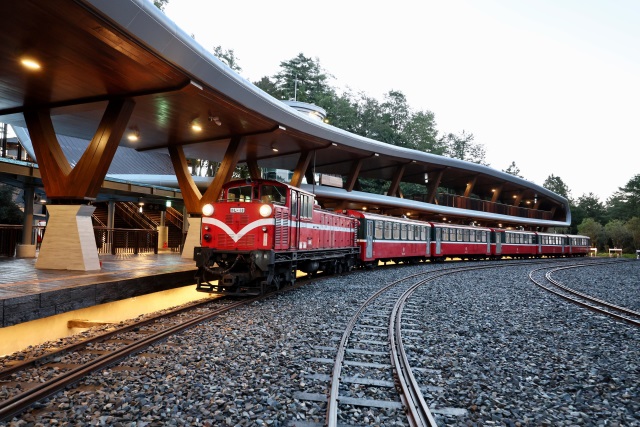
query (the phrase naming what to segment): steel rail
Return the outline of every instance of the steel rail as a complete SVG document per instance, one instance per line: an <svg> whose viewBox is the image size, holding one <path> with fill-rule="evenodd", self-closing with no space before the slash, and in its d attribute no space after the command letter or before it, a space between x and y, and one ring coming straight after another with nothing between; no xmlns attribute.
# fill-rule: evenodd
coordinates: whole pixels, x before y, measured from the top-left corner
<svg viewBox="0 0 640 427"><path fill-rule="evenodd" d="M532 282L543 289L573 303L596 312L610 316L617 320L623 321L631 324L640 327L640 312L628 309L608 302L570 288L564 285L557 280L550 277L554 272L565 269L587 267L594 265L616 263L625 261L606 261L597 263L593 262L587 264L577 264L569 266L555 267L544 274L547 281L566 293L555 290L534 279L533 274L537 271L543 270L544 268L535 269L529 273L529 277Z"/></svg>
<svg viewBox="0 0 640 427"><path fill-rule="evenodd" d="M424 426L433 427L437 426L435 419L431 413L425 400L419 385L414 377L402 340L401 326L402 324L402 313L407 301L417 288L443 275L436 275L414 285L402 294L393 307L389 325L389 334L392 364L394 370L402 391L401 395L407 409L407 413L410 425L414 427L419 427Z"/></svg>
<svg viewBox="0 0 640 427"><path fill-rule="evenodd" d="M374 293L363 303L352 317L348 323L338 346L331 378L331 385L328 392L327 407L325 426L330 427L337 427L339 392L340 378L348 341L358 319L364 310L376 299L382 294L402 282L419 276L432 275L433 277L428 278L413 285L416 289L423 284L428 282L434 279L448 274L473 270L512 266L517 265L523 265L522 261L491 263L490 265L474 266L457 266L438 270L419 273L405 277L385 286ZM405 390L401 389L400 395L406 408L413 406L404 399ZM419 395L422 396L421 392L414 378L412 378ZM549 261L532 261L524 264L536 264ZM434 419L432 424L417 424L415 425L436 426ZM413 376L409 369L402 369L401 367L400 371L408 371L410 376ZM408 367L408 361L405 354L406 365ZM420 397L416 396L416 400L420 401ZM428 421L429 416L424 415ZM425 402L423 396L421 401ZM415 417L418 419L424 418L422 417ZM402 351L404 354L404 348L402 347ZM423 407L427 407L426 402Z"/></svg>
<svg viewBox="0 0 640 427"><path fill-rule="evenodd" d="M224 295L214 299L214 298L203 301L198 301L181 306L176 309L149 317L140 321L87 338L81 341L58 348L58 349L24 361L0 370L0 380L14 373L25 369L38 363L45 363L50 359L60 354L66 353L83 348L92 343L104 341L111 337L155 322L160 319L169 317L210 304L212 302L226 298Z"/></svg>
<svg viewBox="0 0 640 427"><path fill-rule="evenodd" d="M170 336L208 320L221 314L241 306L246 305L260 299L259 297L236 302L185 322L168 328L122 348L94 359L86 364L61 374L50 381L39 384L35 387L0 403L0 420L7 420L37 402L76 382L91 373L114 364L132 354L139 352L145 348Z"/></svg>

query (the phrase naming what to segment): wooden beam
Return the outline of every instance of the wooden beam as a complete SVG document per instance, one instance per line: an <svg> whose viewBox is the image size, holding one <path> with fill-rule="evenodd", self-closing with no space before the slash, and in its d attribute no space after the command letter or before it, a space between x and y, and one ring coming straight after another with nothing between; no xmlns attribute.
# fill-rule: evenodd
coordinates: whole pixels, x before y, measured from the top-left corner
<svg viewBox="0 0 640 427"><path fill-rule="evenodd" d="M464 197L466 198L470 197L474 187L477 180L477 176L474 176L471 181L467 183L465 190Z"/></svg>
<svg viewBox="0 0 640 427"><path fill-rule="evenodd" d="M168 148L170 156L182 195L185 206L189 214L201 215L201 207L200 202L202 195L189 172L188 165L182 146L170 145Z"/></svg>
<svg viewBox="0 0 640 427"><path fill-rule="evenodd" d="M396 196L398 193L399 187L402 177L403 177L406 166L406 164L402 164L396 171L390 185L390 187L387 193L388 196Z"/></svg>
<svg viewBox="0 0 640 427"><path fill-rule="evenodd" d="M357 182L359 175L361 169L363 164L363 159L359 159L354 162L353 166L349 175L346 181L346 187L345 187L348 192L353 191Z"/></svg>
<svg viewBox="0 0 640 427"><path fill-rule="evenodd" d="M251 159L247 159L247 164L249 171L251 179L256 180L261 178L261 172L259 166L258 168L257 160L254 158L249 158Z"/></svg>
<svg viewBox="0 0 640 427"><path fill-rule="evenodd" d="M436 201L437 190L439 187L444 173L444 169L439 171L430 173L429 176L429 181L427 185L427 198L426 202L432 204Z"/></svg>
<svg viewBox="0 0 640 427"><path fill-rule="evenodd" d="M132 99L117 99L109 102L102 119L94 136L80 159L74 168L69 164L61 148L54 130L49 110L29 110L24 113L25 120L30 134L46 193L48 198L55 199L68 199L79 200L96 198L99 192L114 155L133 111L135 104Z"/></svg>
<svg viewBox="0 0 640 427"><path fill-rule="evenodd" d="M303 151L300 156L292 177L290 184L291 185L296 187L300 187L303 178L308 167L311 159L312 151Z"/></svg>
<svg viewBox="0 0 640 427"><path fill-rule="evenodd" d="M200 201L200 208L206 204L210 203L214 203L219 199L223 185L230 180L238 162L239 157L246 143L246 139L241 137L233 137L230 141L224 156L223 160L220 165L212 182L205 192Z"/></svg>
<svg viewBox="0 0 640 427"><path fill-rule="evenodd" d="M493 194L491 201L493 203L497 203L498 200L501 194L502 188L503 190L503 185L499 185L494 189Z"/></svg>

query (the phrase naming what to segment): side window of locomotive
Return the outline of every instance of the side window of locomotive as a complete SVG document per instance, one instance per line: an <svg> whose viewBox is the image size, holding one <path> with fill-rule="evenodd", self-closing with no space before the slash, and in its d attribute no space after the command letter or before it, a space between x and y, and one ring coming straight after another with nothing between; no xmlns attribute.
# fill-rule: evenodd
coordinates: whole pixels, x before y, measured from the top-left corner
<svg viewBox="0 0 640 427"><path fill-rule="evenodd" d="M260 189L260 199L262 203L266 203L285 204L286 200L286 187L282 187L273 185L263 185Z"/></svg>
<svg viewBox="0 0 640 427"><path fill-rule="evenodd" d="M383 221L376 220L375 223L375 228L374 235L375 239L382 239L383 237L383 229L384 225Z"/></svg>
<svg viewBox="0 0 640 427"><path fill-rule="evenodd" d="M291 191L291 216L297 216L298 212L298 192L296 191Z"/></svg>

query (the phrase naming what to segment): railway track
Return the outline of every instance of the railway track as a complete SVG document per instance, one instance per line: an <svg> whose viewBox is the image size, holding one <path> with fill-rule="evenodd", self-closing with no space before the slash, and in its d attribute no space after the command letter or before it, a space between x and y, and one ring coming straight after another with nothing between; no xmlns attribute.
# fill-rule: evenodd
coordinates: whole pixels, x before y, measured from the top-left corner
<svg viewBox="0 0 640 427"><path fill-rule="evenodd" d="M109 331L55 351L6 367L0 371L0 421L7 420L37 403L94 372L115 364L131 355L142 352L146 348L171 336L234 309L251 303L264 297L259 297L237 301L223 297L212 300L190 304L169 312L165 312L127 326Z"/></svg>
<svg viewBox="0 0 640 427"><path fill-rule="evenodd" d="M335 351L331 376L317 375L314 379L328 381L326 395L302 391L294 395L296 399L326 403L326 426L337 426L339 422L348 422L348 414L354 407L375 408L380 412L398 411L406 414L407 423L412 426L437 426L434 414L452 414L460 411L453 408L430 409L425 401L420 384L415 380L414 371L425 371L422 367L411 366L403 341L403 332L410 334L423 331L408 329L403 317L407 303L418 288L447 275L482 269L498 268L516 265L523 265L523 261L511 262L503 261L496 263L456 266L411 275L384 286L365 300L348 320L336 348L317 347L321 351ZM326 359L318 358L309 362L329 363ZM536 264L549 261L534 261L530 264ZM379 389L386 389L387 393L381 393Z"/></svg>
<svg viewBox="0 0 640 427"><path fill-rule="evenodd" d="M629 323L635 326L640 326L640 312L634 311L608 302L584 293L575 290L565 285L558 280L553 278L553 273L563 270L569 269L589 267L594 265L625 261L616 260L599 262L577 263L570 265L552 267L541 267L530 272L529 276L530 280L538 286L545 290L563 298L570 302L599 313L607 315L617 320ZM541 272L544 271L544 276Z"/></svg>

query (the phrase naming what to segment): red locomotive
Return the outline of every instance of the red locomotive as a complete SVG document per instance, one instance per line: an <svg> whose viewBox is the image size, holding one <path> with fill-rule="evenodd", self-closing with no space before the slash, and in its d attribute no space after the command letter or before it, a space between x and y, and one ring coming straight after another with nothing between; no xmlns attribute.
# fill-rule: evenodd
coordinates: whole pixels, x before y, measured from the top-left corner
<svg viewBox="0 0 640 427"><path fill-rule="evenodd" d="M313 194L280 182L268 180L239 180L227 183L223 188L220 200L213 206L208 204L203 211L201 247L196 248L194 255L198 269L196 276L198 291L234 294L264 294L270 286L277 289L285 285L294 284L297 270L310 274L319 272L340 273L356 267L375 267L380 262L413 263L427 261L443 261L447 258L458 258L462 260L574 256L584 256L589 252L590 242L587 236L568 235L419 221L350 210L343 213L324 210L317 205Z"/></svg>
<svg viewBox="0 0 640 427"><path fill-rule="evenodd" d="M315 195L280 182L267 180L230 181L223 187L221 198L214 206L208 204L203 211L201 242L204 246L196 248L194 256L198 267L197 280L197 289L201 291L241 294L262 294L271 286L277 288L295 282L297 269L309 274L320 271L338 273L352 269L356 264L359 251L355 238L358 221L353 217L321 209L315 202Z"/></svg>

